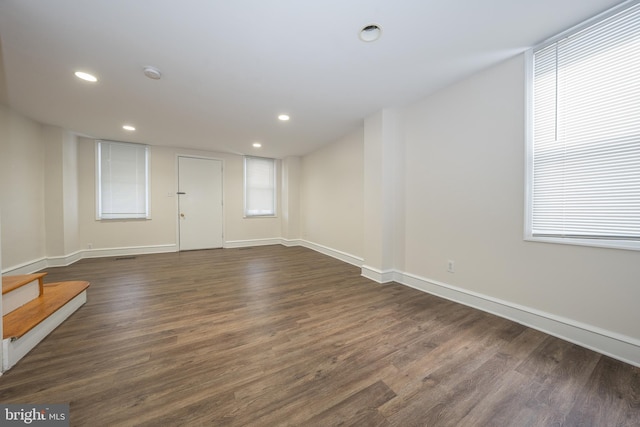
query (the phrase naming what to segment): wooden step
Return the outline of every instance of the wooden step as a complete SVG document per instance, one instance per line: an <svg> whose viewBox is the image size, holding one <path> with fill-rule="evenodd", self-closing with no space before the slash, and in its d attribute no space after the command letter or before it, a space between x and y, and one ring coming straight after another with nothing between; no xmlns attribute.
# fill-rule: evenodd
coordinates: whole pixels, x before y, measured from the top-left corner
<svg viewBox="0 0 640 427"><path fill-rule="evenodd" d="M29 302L15 310L3 316L3 339L17 339L21 337L31 330L89 287L89 282L85 281L67 281L65 282L52 283L43 285L43 294L39 297Z"/></svg>
<svg viewBox="0 0 640 427"><path fill-rule="evenodd" d="M2 276L2 293L3 295L15 290L32 282L38 280L40 290L39 295L42 295L43 291L43 278L48 273L44 272L45 273L39 273L22 275L8 276Z"/></svg>
<svg viewBox="0 0 640 427"><path fill-rule="evenodd" d="M2 277L2 294L3 314L6 315L23 305L37 298L43 294L43 278L47 273L38 273L36 274L30 274L10 276L6 276Z"/></svg>

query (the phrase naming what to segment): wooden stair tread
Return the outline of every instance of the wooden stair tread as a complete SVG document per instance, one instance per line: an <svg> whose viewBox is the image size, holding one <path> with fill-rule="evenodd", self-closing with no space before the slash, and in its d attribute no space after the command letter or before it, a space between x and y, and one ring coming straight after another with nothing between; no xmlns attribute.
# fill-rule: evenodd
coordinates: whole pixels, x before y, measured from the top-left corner
<svg viewBox="0 0 640 427"><path fill-rule="evenodd" d="M44 285L44 291L43 295L27 303L14 311L3 316L3 339L20 338L51 315L89 287L89 282L85 281L68 281L64 282L52 283Z"/></svg>
<svg viewBox="0 0 640 427"><path fill-rule="evenodd" d="M6 276L2 276L2 293L3 295L29 283L38 279L40 288L42 295L42 279L48 273L39 273L22 275Z"/></svg>

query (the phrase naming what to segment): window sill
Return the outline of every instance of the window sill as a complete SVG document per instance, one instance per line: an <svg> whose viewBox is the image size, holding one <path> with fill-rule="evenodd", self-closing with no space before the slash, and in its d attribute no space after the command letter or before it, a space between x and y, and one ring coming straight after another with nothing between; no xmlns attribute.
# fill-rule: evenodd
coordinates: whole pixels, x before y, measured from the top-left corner
<svg viewBox="0 0 640 427"><path fill-rule="evenodd" d="M542 237L528 235L523 239L526 241L547 243L560 244L583 246L592 247L618 249L640 251L640 241L620 240L590 239L568 238Z"/></svg>

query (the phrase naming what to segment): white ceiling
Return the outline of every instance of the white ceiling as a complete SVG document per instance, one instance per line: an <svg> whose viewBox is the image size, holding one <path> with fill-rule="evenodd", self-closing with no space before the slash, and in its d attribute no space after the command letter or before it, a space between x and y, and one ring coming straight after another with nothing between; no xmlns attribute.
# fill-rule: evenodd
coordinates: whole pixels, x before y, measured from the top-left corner
<svg viewBox="0 0 640 427"><path fill-rule="evenodd" d="M306 154L360 126L363 118L383 108L404 106L476 71L507 58L620 2L617 0L186 0L0 0L0 101L35 120L98 138L275 157ZM374 22L384 29L379 41L367 44L357 38L360 28ZM72 73L77 70L93 72L100 79L95 85L78 80ZM163 73L162 80L149 80L141 71L146 64L158 67ZM280 112L291 115L289 123L276 120ZM131 134L120 127L127 122L138 129ZM250 145L259 140L264 146L257 151Z"/></svg>

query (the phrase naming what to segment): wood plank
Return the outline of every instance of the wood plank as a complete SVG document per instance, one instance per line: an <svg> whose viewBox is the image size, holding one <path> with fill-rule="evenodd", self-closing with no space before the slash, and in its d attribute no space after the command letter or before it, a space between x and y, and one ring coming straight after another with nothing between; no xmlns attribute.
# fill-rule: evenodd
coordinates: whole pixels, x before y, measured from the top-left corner
<svg viewBox="0 0 640 427"><path fill-rule="evenodd" d="M8 314L3 317L3 338L8 339L19 338L35 327L52 314L89 287L89 282L83 281L70 281L66 282L53 283L44 285L44 291L43 295L31 301Z"/></svg>
<svg viewBox="0 0 640 427"><path fill-rule="evenodd" d="M86 259L69 266L50 269L47 278L53 281L82 276L91 282L91 299L0 379L0 402L7 403L69 402L71 425L82 426L103 425L223 425L230 426L319 425L442 426L490 425L509 426L588 425L637 425L640 418L640 369L500 318L393 283L381 285L360 276L360 269L305 248L274 246L245 249L223 249L138 256L117 261L113 258Z"/></svg>
<svg viewBox="0 0 640 427"><path fill-rule="evenodd" d="M44 272L42 273L38 273L22 275L2 276L2 293L3 295L25 285L30 283L35 280L38 280L39 284L39 295L43 295L43 277L48 274Z"/></svg>

